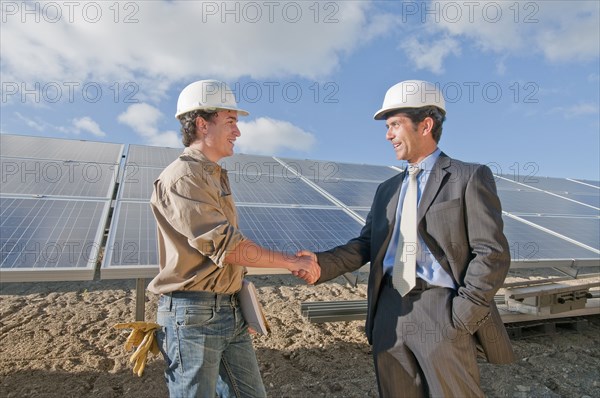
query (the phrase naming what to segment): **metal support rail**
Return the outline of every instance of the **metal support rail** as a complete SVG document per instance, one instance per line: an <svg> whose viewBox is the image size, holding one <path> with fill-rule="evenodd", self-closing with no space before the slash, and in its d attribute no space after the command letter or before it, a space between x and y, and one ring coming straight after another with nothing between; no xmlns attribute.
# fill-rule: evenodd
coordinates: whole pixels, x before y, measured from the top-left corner
<svg viewBox="0 0 600 398"><path fill-rule="evenodd" d="M345 301L334 301L304 302L301 303L301 313L311 322L318 323L344 321L365 320L367 313L367 300L347 300ZM495 295L495 301L499 304L504 302L504 295Z"/></svg>

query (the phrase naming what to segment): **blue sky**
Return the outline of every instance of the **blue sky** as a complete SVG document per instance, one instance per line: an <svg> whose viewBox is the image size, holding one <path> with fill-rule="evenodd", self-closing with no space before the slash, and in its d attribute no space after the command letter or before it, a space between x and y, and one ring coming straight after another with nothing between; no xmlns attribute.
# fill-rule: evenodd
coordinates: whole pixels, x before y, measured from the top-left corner
<svg viewBox="0 0 600 398"><path fill-rule="evenodd" d="M206 1L55 1L45 2L1 1L1 29L2 133L164 146L180 146L175 106L180 90L192 81L213 78L227 82L236 94L240 106L252 113L240 122L242 136L235 147L237 152L368 164L399 165L385 136L384 122L372 120L388 88L401 80L420 79L437 83L447 98L447 117L440 146L449 156L490 165L495 173L600 179L600 3L596 1L456 1L433 2L305 1L208 2Z"/></svg>

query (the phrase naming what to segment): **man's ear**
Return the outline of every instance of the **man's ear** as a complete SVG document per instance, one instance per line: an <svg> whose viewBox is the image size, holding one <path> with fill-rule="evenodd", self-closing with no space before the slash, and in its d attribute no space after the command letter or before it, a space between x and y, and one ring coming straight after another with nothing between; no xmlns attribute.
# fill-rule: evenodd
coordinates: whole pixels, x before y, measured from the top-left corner
<svg viewBox="0 0 600 398"><path fill-rule="evenodd" d="M205 119L199 116L195 119L195 122L196 130L202 132L206 130L206 125L207 123Z"/></svg>
<svg viewBox="0 0 600 398"><path fill-rule="evenodd" d="M428 116L428 117L425 118L420 124L423 129L422 134L424 135L431 134L432 131L434 126L434 122L432 118Z"/></svg>

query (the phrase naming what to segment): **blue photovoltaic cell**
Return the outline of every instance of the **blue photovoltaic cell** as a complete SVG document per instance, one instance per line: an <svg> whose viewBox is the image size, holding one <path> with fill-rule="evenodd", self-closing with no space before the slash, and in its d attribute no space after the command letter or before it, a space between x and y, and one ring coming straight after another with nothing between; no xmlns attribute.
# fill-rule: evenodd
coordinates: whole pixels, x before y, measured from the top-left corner
<svg viewBox="0 0 600 398"><path fill-rule="evenodd" d="M58 160L42 160L11 158L0 158L0 163L2 171L2 184L0 190L3 194L34 195L81 197L111 198L113 191L117 173L117 166L112 164L64 161Z"/></svg>
<svg viewBox="0 0 600 398"><path fill-rule="evenodd" d="M240 174L246 176L253 176L259 174L266 176L270 178L275 177L292 178L298 178L293 172L289 171L279 162L272 157L268 156L264 156L240 154L235 154L232 156L220 159L219 164L229 172L229 174Z"/></svg>
<svg viewBox="0 0 600 398"><path fill-rule="evenodd" d="M563 196L570 199L596 207L596 208L600 209L600 194L592 195L569 194L568 194L564 195L561 196Z"/></svg>
<svg viewBox="0 0 600 398"><path fill-rule="evenodd" d="M327 182L339 179L352 179L376 181L381 182L390 178L398 174L398 171L386 166L355 164L334 162L330 161L304 160L287 159L280 159L285 162L291 169L296 171L312 181L317 182Z"/></svg>
<svg viewBox="0 0 600 398"><path fill-rule="evenodd" d="M517 191L536 192L536 190L530 187L522 185L522 184L515 183L514 181L508 181L504 179L500 178L495 178L495 180L496 186L498 191L502 190L513 191Z"/></svg>
<svg viewBox="0 0 600 398"><path fill-rule="evenodd" d="M379 186L380 182L351 181L345 180L338 180L336 181L324 181L316 182L317 185L346 205L349 206L366 207L370 207L378 186Z"/></svg>
<svg viewBox="0 0 600 398"><path fill-rule="evenodd" d="M519 176L501 175L504 177L512 181L516 181L529 187L558 194L563 194L567 193L576 194L598 194L598 189L587 185L568 180L564 178L543 177L537 176Z"/></svg>
<svg viewBox="0 0 600 398"><path fill-rule="evenodd" d="M116 222L113 221L113 225L110 231L112 235L107 247L105 263L113 267L137 266L142 265L154 268L158 266L157 239L156 223L152 214L149 203L120 201L115 211Z"/></svg>
<svg viewBox="0 0 600 398"><path fill-rule="evenodd" d="M332 206L334 204L297 177L293 179L289 179L278 177L272 177L264 175L229 174L229 178L232 192L236 203L278 204L326 205Z"/></svg>
<svg viewBox="0 0 600 398"><path fill-rule="evenodd" d="M600 189L600 181L593 180L577 179L573 179L575 180L585 184L591 185L599 189Z"/></svg>
<svg viewBox="0 0 600 398"><path fill-rule="evenodd" d="M584 205L543 192L530 192L526 191L522 192L503 190L499 190L498 194L501 200L502 209L507 212L518 215L523 214L564 215L569 215L594 216L598 215L598 210L589 207Z"/></svg>
<svg viewBox="0 0 600 398"><path fill-rule="evenodd" d="M164 168L178 158L183 151L183 148L169 148L149 146L134 145L130 144L128 149L127 162L130 168L141 167L149 167Z"/></svg>
<svg viewBox="0 0 600 398"><path fill-rule="evenodd" d="M366 220L369 212L369 210L357 209L350 209L352 210L361 217L365 220Z"/></svg>
<svg viewBox="0 0 600 398"><path fill-rule="evenodd" d="M358 235L362 225L342 210L333 209L274 208L246 206L237 206L240 230L247 236L259 244L270 249L292 253L301 248L312 250L325 249L341 244ZM104 269L110 268L116 270L130 266L146 266L154 269L158 264L156 248L156 225L150 207L147 203L121 201L115 214L117 221L113 222L112 235L106 254Z"/></svg>
<svg viewBox="0 0 600 398"><path fill-rule="evenodd" d="M151 194L152 194L154 181L158 178L163 169L159 168L139 167L134 164L127 164L124 169L123 177L119 189L121 199L150 200Z"/></svg>
<svg viewBox="0 0 600 398"><path fill-rule="evenodd" d="M18 269L43 270L63 268L75 269L88 268L93 272L97 254L100 247L101 231L105 222L102 216L107 212L109 201L82 201L18 198L0 197L0 216L0 269Z"/></svg>
<svg viewBox="0 0 600 398"><path fill-rule="evenodd" d="M67 160L94 163L119 164L123 146L124 145L111 143L89 141L60 139L54 138L0 134L0 156L5 157L30 158L52 160Z"/></svg>
<svg viewBox="0 0 600 398"><path fill-rule="evenodd" d="M344 243L358 235L362 226L359 222L355 220L342 210L334 209L269 208L264 207L237 206L240 222L240 228L244 234L262 246L273 250L294 253L300 249L307 249L313 251L325 250Z"/></svg>
<svg viewBox="0 0 600 398"><path fill-rule="evenodd" d="M519 221L506 216L503 217L504 223L504 232L508 240L513 261L518 260L566 259L598 259L599 255L590 250L584 248Z"/></svg>
<svg viewBox="0 0 600 398"><path fill-rule="evenodd" d="M97 142L8 135L0 135L2 178L0 205L0 270L4 280L71 280L92 278L100 247L116 179L116 165L120 162L123 145ZM390 167L321 161L285 159L286 167L270 156L237 154L222 160L220 164L229 171L232 193L237 204L240 228L245 235L267 248L292 253L303 248L314 251L323 250L342 244L358 235L362 227L360 223L297 176L298 172L366 220L378 183L400 173ZM156 273L158 262L156 225L148 203L154 181L163 169L183 152L183 148L166 148L130 145L125 165L122 169L119 190L104 254L102 277L147 277ZM526 185L515 183L512 176L503 176L509 179L495 178L503 210L600 251L600 196L597 181L586 181L582 184L564 179L539 177L517 178ZM598 259L598 253L504 215L505 230L514 260L553 259ZM22 270L30 270L35 278L19 276ZM29 198L21 195L50 196L54 198ZM564 198L534 189L556 193ZM569 198L589 205L572 202Z"/></svg>
<svg viewBox="0 0 600 398"><path fill-rule="evenodd" d="M585 218L581 217L550 217L528 216L521 216L521 218L531 222L584 244L594 248L600 251L600 218L596 217Z"/></svg>
<svg viewBox="0 0 600 398"><path fill-rule="evenodd" d="M235 201L241 203L274 204L283 204L332 205L332 203L298 177L290 178L273 177L257 174L253 175L230 173L229 177L231 189ZM152 193L154 182L163 169L127 166L125 171L120 189L122 199L149 200Z"/></svg>

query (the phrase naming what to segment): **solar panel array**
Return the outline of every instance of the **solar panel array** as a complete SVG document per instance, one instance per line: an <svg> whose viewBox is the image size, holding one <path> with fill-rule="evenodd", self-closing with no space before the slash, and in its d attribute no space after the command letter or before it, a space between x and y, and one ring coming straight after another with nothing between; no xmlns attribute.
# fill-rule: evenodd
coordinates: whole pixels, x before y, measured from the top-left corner
<svg viewBox="0 0 600 398"><path fill-rule="evenodd" d="M274 157L237 154L222 161L221 166L227 169L233 196L237 206L240 226L243 233L263 247L292 254L303 247L313 250L323 249L338 245L357 235L362 225L360 216L349 207L340 203L319 188L315 182L305 177L297 169ZM176 150L136 145L129 145L123 168L123 172L101 272L102 278L123 278L152 277L156 274L158 261L156 249L156 226L148 204L152 191L152 184L166 166L180 155L182 150ZM384 166L370 166L386 173L389 168ZM341 165L342 170L356 165Z"/></svg>
<svg viewBox="0 0 600 398"><path fill-rule="evenodd" d="M111 201L118 177L118 172L124 145L118 144L1 134L0 139L0 164L2 172L2 181L0 193L0 276L3 282L47 280L91 280L100 261L104 230L109 218Z"/></svg>
<svg viewBox="0 0 600 398"><path fill-rule="evenodd" d="M0 193L0 275L3 281L92 279L99 262L101 278L152 278L158 270L156 227L149 205L153 182L165 167L181 154L181 149L119 144L8 135L0 135L2 182ZM397 174L399 169L391 167L237 154L222 161L221 165L228 170L233 195L237 205L242 233L269 249L293 253L299 249L322 250L341 244L358 234L366 218L377 187L381 182ZM600 184L596 181L522 176L498 175L496 181L504 212L503 217L514 265L526 262L557 265L598 263L600 255Z"/></svg>

